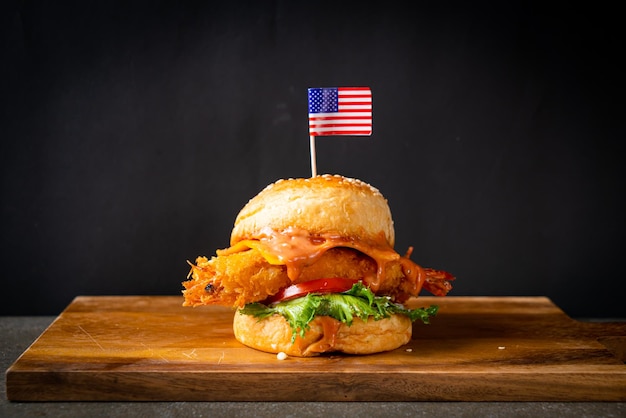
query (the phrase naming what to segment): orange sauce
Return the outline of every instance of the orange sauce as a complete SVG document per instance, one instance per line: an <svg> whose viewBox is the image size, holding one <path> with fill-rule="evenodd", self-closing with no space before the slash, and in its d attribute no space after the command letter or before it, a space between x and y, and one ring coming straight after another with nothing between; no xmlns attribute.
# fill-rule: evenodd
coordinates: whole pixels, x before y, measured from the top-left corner
<svg viewBox="0 0 626 418"><path fill-rule="evenodd" d="M371 257L377 264L377 274L373 277L364 277L363 281L374 293L378 290L385 277L385 267L391 261L399 261L405 275L411 284L416 294L421 289L425 276L421 267L411 261L408 257L413 249L409 249L406 257L401 257L394 249L387 245L382 231L380 242L368 242L360 239L340 236L339 234L329 233L312 235L307 231L294 228L288 228L282 231L276 231L265 227L258 236L251 239L240 241L229 248L217 251L217 255L227 255L253 248L259 251L270 264L286 266L288 276L293 283L300 276L302 269L314 263L328 250L337 247L345 247L357 250Z"/></svg>
<svg viewBox="0 0 626 418"><path fill-rule="evenodd" d="M317 317L321 324L323 329L322 338L309 346L306 352L312 352L319 353L332 351L335 346L337 334L342 324L340 321L328 316Z"/></svg>

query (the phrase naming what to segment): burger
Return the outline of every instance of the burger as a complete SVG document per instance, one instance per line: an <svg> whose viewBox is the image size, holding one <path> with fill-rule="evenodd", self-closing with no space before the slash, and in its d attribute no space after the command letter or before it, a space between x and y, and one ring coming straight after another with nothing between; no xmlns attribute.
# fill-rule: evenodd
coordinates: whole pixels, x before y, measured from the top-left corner
<svg viewBox="0 0 626 418"><path fill-rule="evenodd" d="M219 250L210 259L204 256L197 257L183 286L184 306L225 305L235 308L233 327L235 337L240 343L258 350L301 357L315 356L323 353L372 354L396 349L408 343L412 336L413 322L419 319L426 324L437 311L437 305L410 309L405 306L407 301L418 296L423 288L436 296L445 296L450 290L453 276L446 272L422 267L410 260L412 247L402 256L394 250L395 232L389 205L379 190L360 180L337 175L321 175L309 178L282 179L268 186L246 204L236 217L230 239L230 247Z"/></svg>

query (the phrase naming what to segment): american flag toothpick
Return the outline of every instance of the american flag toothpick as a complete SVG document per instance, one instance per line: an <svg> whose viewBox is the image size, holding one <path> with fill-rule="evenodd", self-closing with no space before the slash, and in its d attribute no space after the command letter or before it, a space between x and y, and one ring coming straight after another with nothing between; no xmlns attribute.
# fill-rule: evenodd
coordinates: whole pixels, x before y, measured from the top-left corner
<svg viewBox="0 0 626 418"><path fill-rule="evenodd" d="M370 136L372 131L372 95L369 87L334 87L330 88L308 88L308 104L311 162L312 177L317 176L315 149L315 136L345 135L355 135Z"/></svg>

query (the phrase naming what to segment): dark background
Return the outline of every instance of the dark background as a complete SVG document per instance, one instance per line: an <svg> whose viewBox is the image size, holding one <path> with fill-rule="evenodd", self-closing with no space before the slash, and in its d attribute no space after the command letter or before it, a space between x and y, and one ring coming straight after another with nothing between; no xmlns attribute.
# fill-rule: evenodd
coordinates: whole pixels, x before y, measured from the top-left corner
<svg viewBox="0 0 626 418"><path fill-rule="evenodd" d="M281 177L310 177L306 88L330 86L371 86L374 103L374 127L372 137L329 137L317 139L317 171L361 178L380 189L389 201L395 220L398 252L414 245L414 262L452 272L458 277L451 295L546 295L573 317L626 317L623 300L624 174L624 37L618 10L547 3L498 2L499 6L473 2L463 6L420 1L408 9L392 2L345 6L337 2L239 1L193 5L183 2L24 2L11 3L2 13L1 106L1 267L0 315L57 315L76 295L179 295L188 269L186 261L227 246L236 212L260 189Z"/></svg>

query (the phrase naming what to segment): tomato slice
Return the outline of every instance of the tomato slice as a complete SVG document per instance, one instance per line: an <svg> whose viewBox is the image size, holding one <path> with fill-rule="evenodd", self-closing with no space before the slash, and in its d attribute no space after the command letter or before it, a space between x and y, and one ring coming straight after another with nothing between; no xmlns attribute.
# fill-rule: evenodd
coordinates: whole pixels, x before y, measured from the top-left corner
<svg viewBox="0 0 626 418"><path fill-rule="evenodd" d="M336 278L324 278L291 285L281 290L276 294L270 297L265 301L268 303L275 303L293 299L304 296L310 293L340 293L351 289L353 285L360 280L355 279Z"/></svg>

